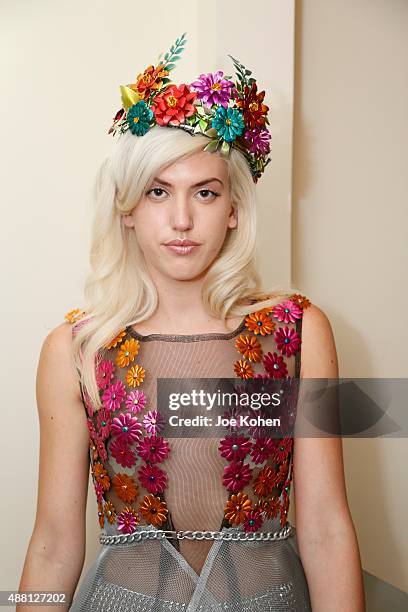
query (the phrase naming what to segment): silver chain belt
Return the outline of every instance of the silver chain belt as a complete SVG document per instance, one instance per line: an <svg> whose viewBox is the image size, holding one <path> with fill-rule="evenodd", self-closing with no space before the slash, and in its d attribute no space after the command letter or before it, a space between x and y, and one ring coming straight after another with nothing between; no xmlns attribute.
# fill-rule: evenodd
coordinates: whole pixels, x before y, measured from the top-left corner
<svg viewBox="0 0 408 612"><path fill-rule="evenodd" d="M150 539L181 539L204 540L248 541L274 541L288 538L292 531L292 525L288 522L281 530L273 532L229 532L215 531L159 530L155 529L147 530L141 530L128 534L122 534L108 535L100 534L99 539L101 544L108 545L120 544L125 543Z"/></svg>

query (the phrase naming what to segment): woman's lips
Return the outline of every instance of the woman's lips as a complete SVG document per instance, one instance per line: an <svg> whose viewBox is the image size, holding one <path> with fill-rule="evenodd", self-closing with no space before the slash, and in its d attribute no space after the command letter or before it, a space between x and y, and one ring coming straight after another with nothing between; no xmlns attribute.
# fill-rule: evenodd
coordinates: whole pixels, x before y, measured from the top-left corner
<svg viewBox="0 0 408 612"><path fill-rule="evenodd" d="M191 252L196 249L201 245L188 245L184 246L180 245L164 245L166 248L176 253L184 255L187 254L191 253Z"/></svg>

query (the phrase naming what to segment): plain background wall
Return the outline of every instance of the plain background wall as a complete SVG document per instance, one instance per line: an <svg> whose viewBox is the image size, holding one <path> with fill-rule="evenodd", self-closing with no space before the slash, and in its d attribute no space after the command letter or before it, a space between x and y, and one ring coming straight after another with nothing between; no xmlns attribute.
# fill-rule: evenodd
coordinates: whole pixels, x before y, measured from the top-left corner
<svg viewBox="0 0 408 612"><path fill-rule="evenodd" d="M408 3L404 0L304 0L296 3L296 25L293 205L293 279L329 317L336 339L341 377L395 378L408 376L408 333L404 319L407 305L408 235L408 120ZM343 442L349 504L357 531L364 569L408 592L408 533L405 527L408 508L408 487L407 482L408 448L406 439L347 439Z"/></svg>
<svg viewBox="0 0 408 612"><path fill-rule="evenodd" d="M171 77L178 83L195 79L199 73L220 68L234 75L228 52L253 70L271 108L272 161L259 185L260 207L259 245L262 276L267 286L291 281L328 314L336 339L342 376L407 377L405 310L407 255L407 178L407 51L408 4L403 0L310 0L296 3L296 31L293 0L263 0L255 3L225 1L154 3L154 7L126 0L118 6L111 1L2 1L0 5L0 41L3 95L0 99L3 162L0 166L4 215L2 249L3 275L3 442L1 451L5 500L0 509L2 524L10 527L3 532L0 588L17 588L35 516L38 466L38 423L35 401L36 366L41 345L48 331L61 322L66 311L82 304L81 287L87 269L90 217L89 195L95 171L112 144L107 131L120 104L119 85L128 83L186 30L188 45ZM408 540L404 528L408 496L405 473L408 458L406 440L347 440L343 441L349 501L358 536L364 568L404 590L408 590ZM83 574L97 553L99 528L93 491L89 489L87 520L87 553Z"/></svg>

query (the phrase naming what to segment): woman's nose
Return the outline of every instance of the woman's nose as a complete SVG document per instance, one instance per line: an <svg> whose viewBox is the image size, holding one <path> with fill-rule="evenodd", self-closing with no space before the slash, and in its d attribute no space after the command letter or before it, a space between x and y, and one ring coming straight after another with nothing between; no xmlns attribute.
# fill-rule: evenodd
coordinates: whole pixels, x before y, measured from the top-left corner
<svg viewBox="0 0 408 612"><path fill-rule="evenodd" d="M172 207L171 218L171 223L173 228L179 231L182 231L193 228L193 213L192 209L186 197L180 196L174 202L174 206Z"/></svg>

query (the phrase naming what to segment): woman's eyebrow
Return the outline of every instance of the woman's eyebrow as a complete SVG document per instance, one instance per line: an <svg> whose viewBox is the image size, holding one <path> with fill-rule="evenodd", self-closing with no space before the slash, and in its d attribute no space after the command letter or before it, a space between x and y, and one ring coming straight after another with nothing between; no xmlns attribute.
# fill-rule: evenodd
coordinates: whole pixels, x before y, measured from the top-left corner
<svg viewBox="0 0 408 612"><path fill-rule="evenodd" d="M215 177L205 179L191 186L194 187L199 187L214 181L218 181L223 187L223 181ZM153 182L156 182L168 187L172 187L172 184L157 177L153 177Z"/></svg>

